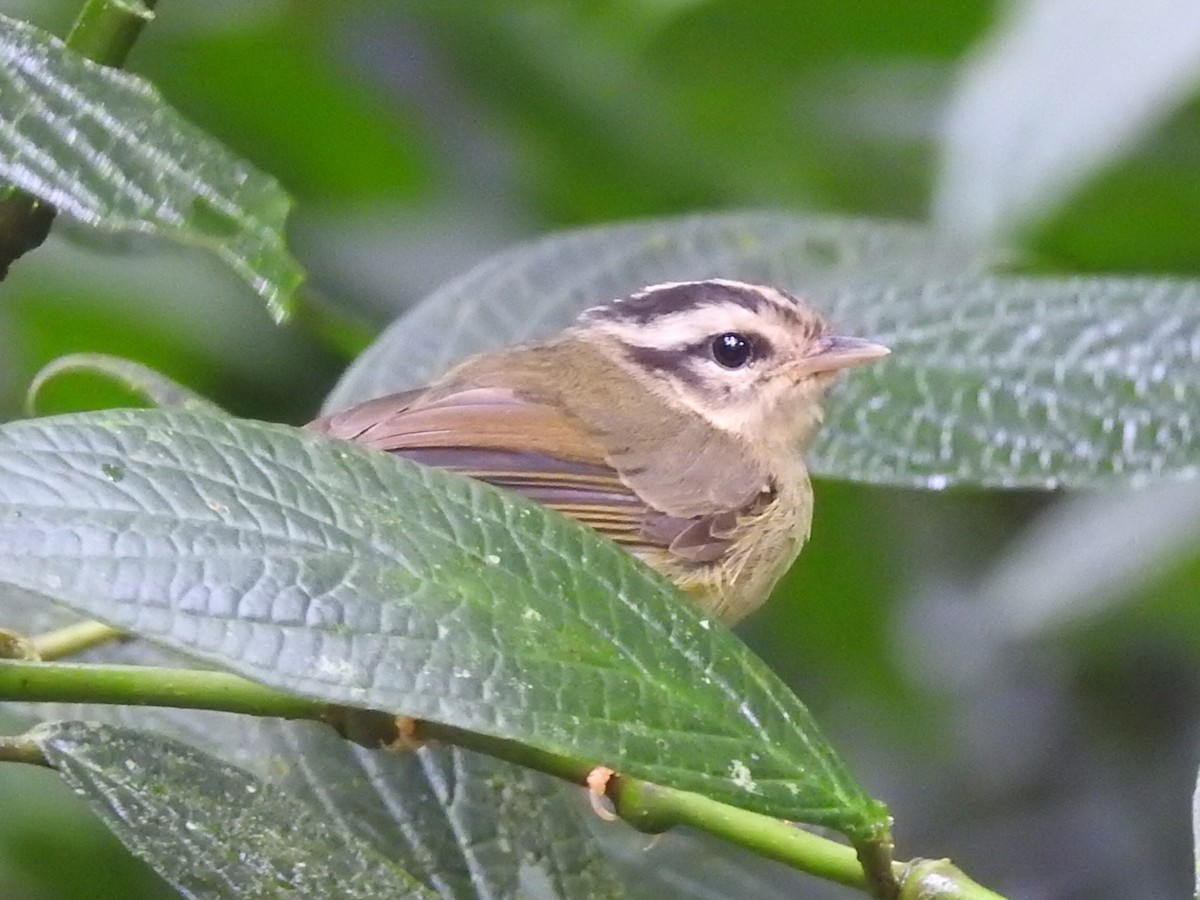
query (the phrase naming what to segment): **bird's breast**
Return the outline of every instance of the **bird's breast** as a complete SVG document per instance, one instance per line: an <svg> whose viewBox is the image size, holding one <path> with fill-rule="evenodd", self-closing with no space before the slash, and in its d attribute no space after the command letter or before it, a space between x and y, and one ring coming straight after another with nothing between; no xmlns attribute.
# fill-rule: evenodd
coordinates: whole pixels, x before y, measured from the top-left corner
<svg viewBox="0 0 1200 900"><path fill-rule="evenodd" d="M670 558L669 553L654 551L655 558L645 560L666 574L703 608L731 625L752 613L766 601L775 585L796 559L810 533L812 514L812 494L806 474L800 482L793 482L777 492L771 501L740 517L726 553L719 560L696 564Z"/></svg>

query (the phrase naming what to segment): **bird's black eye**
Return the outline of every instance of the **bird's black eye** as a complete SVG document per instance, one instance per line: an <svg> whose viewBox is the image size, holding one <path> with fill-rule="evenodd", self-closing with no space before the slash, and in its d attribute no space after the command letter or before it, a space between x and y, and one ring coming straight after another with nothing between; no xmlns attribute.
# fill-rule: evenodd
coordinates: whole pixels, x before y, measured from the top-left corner
<svg viewBox="0 0 1200 900"><path fill-rule="evenodd" d="M748 364L753 354L753 348L750 340L742 334L734 332L729 332L718 335L712 340L711 349L714 360L723 367L731 369L736 369Z"/></svg>

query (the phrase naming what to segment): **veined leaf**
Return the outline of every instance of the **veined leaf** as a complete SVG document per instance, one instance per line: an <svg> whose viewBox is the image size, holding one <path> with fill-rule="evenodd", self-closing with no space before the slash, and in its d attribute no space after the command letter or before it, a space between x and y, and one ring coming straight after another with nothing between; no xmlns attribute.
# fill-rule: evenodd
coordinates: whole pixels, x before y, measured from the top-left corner
<svg viewBox="0 0 1200 900"><path fill-rule="evenodd" d="M144 233L213 250L249 282L277 318L284 318L304 273L286 251L283 229L291 201L274 179L262 173L176 113L149 83L134 75L90 61L68 49L59 39L20 21L0 16L0 177L55 206L60 214L109 233Z"/></svg>
<svg viewBox="0 0 1200 900"><path fill-rule="evenodd" d="M33 735L49 761L129 849L190 898L276 897L283 893L316 898L354 898L401 897L431 900L437 896L371 847L331 826L320 813L281 791L188 746L147 732L85 722L57 722L38 726Z"/></svg>
<svg viewBox="0 0 1200 900"><path fill-rule="evenodd" d="M691 896L687 891L632 893L588 823L594 816L577 789L540 773L454 747L427 746L411 752L377 752L345 740L321 722L253 718L232 713L116 705L5 702L0 711L27 729L38 722L75 719L150 732L185 744L276 786L298 801L318 810L330 827L364 842L449 900L477 900L535 896L548 900ZM75 617L46 598L18 597L16 588L0 588L0 624L27 635L67 624ZM89 649L87 661L173 667L188 666L187 658L143 641L120 641ZM640 863L646 838L633 838ZM651 868L664 876L669 860Z"/></svg>
<svg viewBox="0 0 1200 900"><path fill-rule="evenodd" d="M940 488L956 485L1039 488L1116 486L1200 474L1200 282L1142 278L1083 277L1079 278L991 278L864 293L842 307L845 319L893 348L890 358L855 373L827 403L828 416L812 456L812 470L822 475L883 484Z"/></svg>
<svg viewBox="0 0 1200 900"><path fill-rule="evenodd" d="M590 529L514 495L473 480L286 427L173 411L101 411L0 427L0 582L50 595L81 612L279 687L330 701L412 715L506 738L783 818L828 826L859 840L876 836L886 821L886 811L852 779L800 701L724 627L698 613L668 582Z"/></svg>

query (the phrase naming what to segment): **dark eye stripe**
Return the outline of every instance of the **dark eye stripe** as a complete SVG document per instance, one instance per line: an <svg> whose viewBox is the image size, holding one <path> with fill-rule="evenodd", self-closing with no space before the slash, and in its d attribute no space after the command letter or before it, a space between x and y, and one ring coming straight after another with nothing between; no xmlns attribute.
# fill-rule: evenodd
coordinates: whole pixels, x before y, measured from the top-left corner
<svg viewBox="0 0 1200 900"><path fill-rule="evenodd" d="M695 367L697 347L691 347L664 349L629 345L625 347L625 352L632 361L647 369L668 372L690 386L698 386L702 380Z"/></svg>
<svg viewBox="0 0 1200 900"><path fill-rule="evenodd" d="M669 372L691 386L697 386L704 381L697 363L703 361L712 362L711 337L691 344L667 349L628 345L624 348L628 358L647 369ZM753 349L753 361L768 358L774 350L771 342L761 334L746 332L745 336L750 342Z"/></svg>

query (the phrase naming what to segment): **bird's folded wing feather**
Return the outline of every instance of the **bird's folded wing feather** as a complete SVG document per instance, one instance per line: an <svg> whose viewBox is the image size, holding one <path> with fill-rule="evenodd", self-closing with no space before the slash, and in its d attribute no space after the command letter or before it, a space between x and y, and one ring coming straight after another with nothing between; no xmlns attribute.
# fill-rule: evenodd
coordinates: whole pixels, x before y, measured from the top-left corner
<svg viewBox="0 0 1200 900"><path fill-rule="evenodd" d="M445 468L512 490L573 517L633 551L666 549L682 561L705 562L719 559L728 548L738 511L722 510L690 517L672 516L648 506L610 464L603 446L578 419L555 407L523 398L503 388L468 388L431 400L420 391L391 395L315 421L309 428L378 449L397 453L420 463Z"/></svg>

